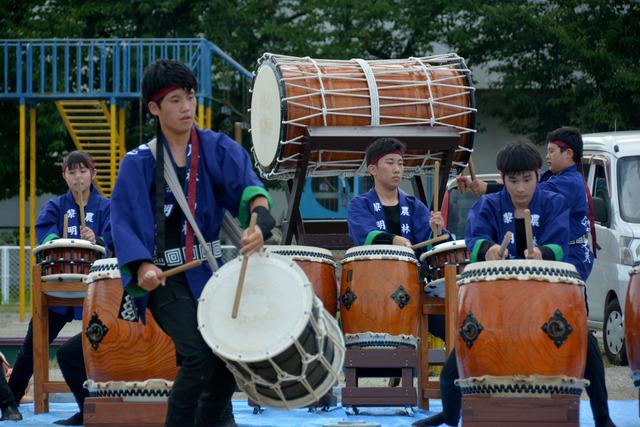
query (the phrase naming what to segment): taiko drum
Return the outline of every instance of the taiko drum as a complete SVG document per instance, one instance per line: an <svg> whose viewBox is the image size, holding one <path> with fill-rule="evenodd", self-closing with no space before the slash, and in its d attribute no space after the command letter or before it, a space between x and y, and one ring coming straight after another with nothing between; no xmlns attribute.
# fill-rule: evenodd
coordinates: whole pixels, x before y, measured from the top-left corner
<svg viewBox="0 0 640 427"><path fill-rule="evenodd" d="M116 257L95 262L87 278L88 288L83 307L83 353L88 379L98 382L115 381L143 381L149 379L157 379L174 380L177 372L175 347L170 337L164 333L154 319L150 311L146 311L146 324L143 324L137 315L133 298L124 294Z"/></svg>
<svg viewBox="0 0 640 427"><path fill-rule="evenodd" d="M584 284L575 268L570 264L550 261L510 260L506 261L491 261L469 264L458 280L459 289L457 319L456 355L460 378L479 377L486 375L497 376L531 375L583 377L586 359L587 337L587 320L584 296Z"/></svg>
<svg viewBox="0 0 640 427"><path fill-rule="evenodd" d="M340 295L340 310L343 334L354 334L364 332L380 332L392 335L418 335L419 297L420 289L416 256L411 249L392 245L372 245L355 247L346 251L342 264Z"/></svg>
<svg viewBox="0 0 640 427"><path fill-rule="evenodd" d="M447 242L440 244L431 250L422 254L419 261L424 261L423 271L426 281L432 281L444 278L444 267L447 265L455 265L457 274L462 273L465 266L469 263L470 255L464 240L458 240Z"/></svg>

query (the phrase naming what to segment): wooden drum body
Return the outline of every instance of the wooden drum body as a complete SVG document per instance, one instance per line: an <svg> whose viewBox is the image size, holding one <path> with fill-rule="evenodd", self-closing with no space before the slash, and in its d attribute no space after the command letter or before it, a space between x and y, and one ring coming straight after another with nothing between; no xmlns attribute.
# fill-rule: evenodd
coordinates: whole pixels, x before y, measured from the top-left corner
<svg viewBox="0 0 640 427"><path fill-rule="evenodd" d="M271 253L262 256L255 254L248 258L245 280L236 318L231 317L243 257L239 257L222 266L207 282L198 303L198 326L204 340L225 363L234 376L239 387L255 402L261 405L289 409L306 406L318 401L337 383L344 363L345 347L343 338L336 320L324 308L319 298L314 295L313 288L306 275L298 265L289 258Z"/></svg>
<svg viewBox="0 0 640 427"><path fill-rule="evenodd" d="M468 70L462 58L454 54L439 55L428 57L391 60L364 61L360 59L344 60L317 59L265 54L260 60L253 83L251 106L251 132L256 166L267 179L287 179L292 176L303 153L303 128L310 126L383 126L404 125L445 126L455 128L460 134L459 146L472 149L475 124L475 103ZM363 175L368 172L363 167L364 151L354 150L319 150L311 152L307 176ZM408 150L404 157L405 177L421 173L433 164L433 151L426 147L420 150ZM462 149L455 152L454 161L467 161L470 151Z"/></svg>
<svg viewBox="0 0 640 427"><path fill-rule="evenodd" d="M177 372L175 348L172 339L162 331L148 309L146 315L146 325L139 320L133 298L124 292L116 257L97 261L92 267L87 279L88 287L83 309L83 353L88 379L97 382L120 381L144 381L150 379L163 379L173 381Z"/></svg>
<svg viewBox="0 0 640 427"><path fill-rule="evenodd" d="M105 248L82 239L55 239L34 248L33 253L36 259L36 263L40 265L41 269L41 280L46 281L57 281L61 282L70 281L82 281L89 272L92 264L97 260L106 254ZM75 293L53 292L48 295L63 298L74 298L81 297L85 294L79 295Z"/></svg>
<svg viewBox="0 0 640 427"><path fill-rule="evenodd" d="M584 298L584 284L573 265L558 262L523 260L481 262L468 265L458 279L459 291L457 321L459 333L456 338L457 364L461 380L460 385L463 393L495 392L516 393L536 393L541 390L567 394L581 393L586 360L587 338L587 319Z"/></svg>
<svg viewBox="0 0 640 427"><path fill-rule="evenodd" d="M624 330L627 355L633 381L635 386L640 390L640 266L635 266L630 273L630 279L627 292L624 315Z"/></svg>
<svg viewBox="0 0 640 427"><path fill-rule="evenodd" d="M342 264L340 296L340 308L343 333L350 334L369 332L380 332L392 335L418 335L419 305L420 288L416 258L412 250L404 247L389 245L371 245L351 248L345 254Z"/></svg>
<svg viewBox="0 0 640 427"><path fill-rule="evenodd" d="M337 310L337 299L336 264L331 251L321 248L305 246L265 246L266 252L278 254L291 259L302 269L312 283L314 291L323 303L324 307L331 315L335 317Z"/></svg>
<svg viewBox="0 0 640 427"><path fill-rule="evenodd" d="M464 240L458 240L447 242L440 244L431 250L422 254L419 261L424 262L423 272L424 270L424 279L429 282L444 278L444 267L447 265L455 265L457 274L461 274L468 263L470 258L470 254L467 248Z"/></svg>

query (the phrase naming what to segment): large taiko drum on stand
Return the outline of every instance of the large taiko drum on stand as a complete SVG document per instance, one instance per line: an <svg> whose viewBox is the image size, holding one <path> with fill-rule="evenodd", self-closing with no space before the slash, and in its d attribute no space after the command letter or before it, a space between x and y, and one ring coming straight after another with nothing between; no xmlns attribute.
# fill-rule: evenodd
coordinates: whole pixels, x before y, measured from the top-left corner
<svg viewBox="0 0 640 427"><path fill-rule="evenodd" d="M459 332L455 343L461 390L465 394L484 393L501 395L526 395L533 398L537 393L580 394L584 386L583 378L586 361L587 337L587 320L584 296L584 284L572 264L550 261L510 260L480 262L468 265L458 279L459 288L457 322Z"/></svg>
<svg viewBox="0 0 640 427"><path fill-rule="evenodd" d="M420 287L418 275L418 262L412 249L393 245L370 245L368 246L357 246L346 251L342 264L340 296L340 308L342 329L345 334L354 334L366 332L386 333L392 335L403 335L418 336L419 305Z"/></svg>
<svg viewBox="0 0 640 427"><path fill-rule="evenodd" d="M298 162L303 154L303 128L310 126L378 126L412 125L453 127L460 133L459 149L454 156L453 162L466 162L473 144L475 124L475 102L468 70L462 58L454 54L449 54L418 58L368 61L359 59L335 60L291 57L266 53L260 60L253 83L251 106L251 134L256 165L264 177L270 179L288 179L293 176ZM342 151L318 150L311 152L307 176L363 175L368 172L363 165L364 151ZM404 157L405 177L423 173L433 164L435 152L426 145L424 149L408 150Z"/></svg>
<svg viewBox="0 0 640 427"><path fill-rule="evenodd" d="M322 302L325 308L332 316L336 316L337 306L337 299L336 264L331 251L317 247L284 245L285 246L265 246L265 252L278 254L292 259L304 272L312 284L315 292Z"/></svg>
<svg viewBox="0 0 640 427"><path fill-rule="evenodd" d="M627 292L624 315L624 330L627 356L632 378L635 386L640 390L640 265L636 265L630 272L630 277Z"/></svg>
<svg viewBox="0 0 640 427"><path fill-rule="evenodd" d="M175 347L171 338L162 331L148 309L146 315L146 325L140 321L133 298L123 291L116 257L96 261L86 279L88 286L83 308L83 353L88 379L94 382L133 381L145 381L149 379L161 379L173 381L177 372Z"/></svg>
<svg viewBox="0 0 640 427"><path fill-rule="evenodd" d="M242 256L222 266L206 284L198 303L198 325L203 338L212 349L225 363L236 379L238 385L252 401L261 405L288 409L306 406L319 401L337 382L344 363L345 348L343 338L336 320L325 310L319 298L315 296L312 285L302 269L292 259L267 252L264 256L254 254L248 260L244 285L236 319L231 317L242 260Z"/></svg>
<svg viewBox="0 0 640 427"><path fill-rule="evenodd" d="M92 265L95 261L103 257L106 253L105 248L82 239L55 239L34 248L33 251L37 264L41 266L41 281L48 281L65 282L70 281L82 281L89 272ZM75 298L85 296L82 294L64 292L52 292L48 295L63 298Z"/></svg>

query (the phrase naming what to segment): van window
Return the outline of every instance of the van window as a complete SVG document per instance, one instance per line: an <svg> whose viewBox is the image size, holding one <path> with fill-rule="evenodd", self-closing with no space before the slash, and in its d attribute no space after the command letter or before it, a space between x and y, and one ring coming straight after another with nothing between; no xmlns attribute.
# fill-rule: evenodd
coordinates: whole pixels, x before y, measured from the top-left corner
<svg viewBox="0 0 640 427"><path fill-rule="evenodd" d="M593 198L596 199L597 198L602 200L606 209L606 218L610 218L610 199L606 173L605 171L605 167L603 163L598 162L594 164L595 169L593 185L592 190L591 188ZM597 213L595 217L598 217Z"/></svg>
<svg viewBox="0 0 640 427"><path fill-rule="evenodd" d="M619 160L618 165L618 178L619 200L621 216L625 221L635 223L640 223L640 156L626 157Z"/></svg>

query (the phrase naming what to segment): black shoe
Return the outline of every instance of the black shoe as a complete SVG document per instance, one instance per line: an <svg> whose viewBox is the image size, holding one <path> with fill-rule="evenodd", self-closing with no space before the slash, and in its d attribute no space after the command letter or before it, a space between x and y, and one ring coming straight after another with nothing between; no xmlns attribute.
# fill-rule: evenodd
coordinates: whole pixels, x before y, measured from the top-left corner
<svg viewBox="0 0 640 427"><path fill-rule="evenodd" d="M7 406L2 408L2 416L0 419L0 421L19 421L23 419L23 418L16 405L12 404L10 404Z"/></svg>
<svg viewBox="0 0 640 427"><path fill-rule="evenodd" d="M595 423L595 427L616 427L616 426L607 414L606 416L597 417L594 419Z"/></svg>
<svg viewBox="0 0 640 427"><path fill-rule="evenodd" d="M57 425L70 426L81 426L84 424L83 421L83 413L79 412L66 419L56 421L53 423Z"/></svg>
<svg viewBox="0 0 640 427"><path fill-rule="evenodd" d="M415 422L412 425L412 427L439 426L445 423L444 416L442 412L437 414Z"/></svg>

